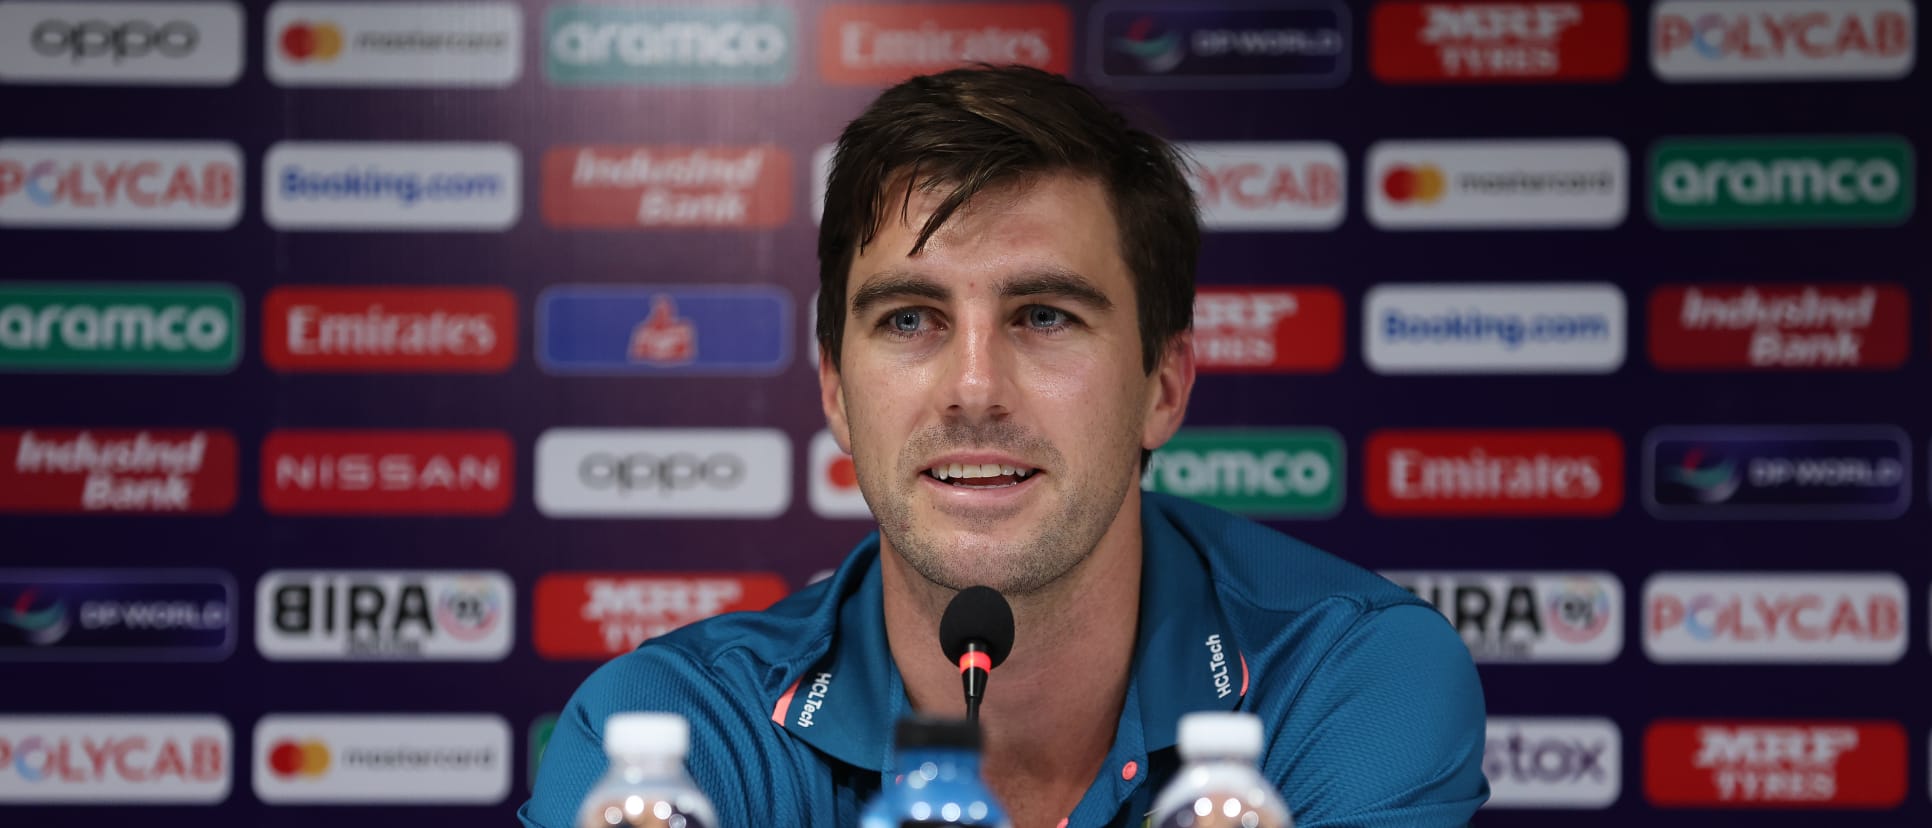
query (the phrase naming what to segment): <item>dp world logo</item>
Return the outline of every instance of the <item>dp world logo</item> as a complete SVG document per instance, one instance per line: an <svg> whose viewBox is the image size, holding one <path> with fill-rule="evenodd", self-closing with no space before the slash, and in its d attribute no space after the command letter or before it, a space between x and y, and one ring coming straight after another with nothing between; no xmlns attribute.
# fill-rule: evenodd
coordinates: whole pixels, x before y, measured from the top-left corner
<svg viewBox="0 0 1932 828"><path fill-rule="evenodd" d="M1738 491L1742 483L1737 462L1733 459L1711 451L1707 446L1693 445L1684 450L1680 458L1661 472L1667 481L1681 488L1692 499L1700 503L1713 504L1726 502Z"/></svg>
<svg viewBox="0 0 1932 828"><path fill-rule="evenodd" d="M1899 428L1887 425L1855 425L1847 426L1667 426L1652 430L1645 444L1645 498L1648 509L1656 517L1671 519L1893 519L1904 512L1910 499L1910 438Z"/></svg>
<svg viewBox="0 0 1932 828"><path fill-rule="evenodd" d="M1187 56L1179 33L1170 28L1163 27L1151 16L1136 17L1129 25L1125 33L1109 41L1109 47L1138 61L1142 70L1149 74L1165 74L1176 68Z"/></svg>
<svg viewBox="0 0 1932 828"><path fill-rule="evenodd" d="M8 626L18 631L28 643L38 646L51 645L61 640L71 627L71 621L64 602L57 597L50 599L42 598L38 589L30 587L19 593L17 597L0 616Z"/></svg>

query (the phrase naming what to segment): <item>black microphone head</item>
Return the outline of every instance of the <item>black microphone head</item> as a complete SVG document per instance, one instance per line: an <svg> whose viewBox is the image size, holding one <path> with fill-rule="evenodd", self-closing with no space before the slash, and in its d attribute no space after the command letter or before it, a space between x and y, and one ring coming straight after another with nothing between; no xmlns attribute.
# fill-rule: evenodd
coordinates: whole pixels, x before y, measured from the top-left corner
<svg viewBox="0 0 1932 828"><path fill-rule="evenodd" d="M955 663L966 653L969 641L981 642L993 668L999 666L1010 652L1015 636L1014 620L1009 604L999 592L987 586L974 586L959 592L946 609L940 625L941 644L949 661Z"/></svg>

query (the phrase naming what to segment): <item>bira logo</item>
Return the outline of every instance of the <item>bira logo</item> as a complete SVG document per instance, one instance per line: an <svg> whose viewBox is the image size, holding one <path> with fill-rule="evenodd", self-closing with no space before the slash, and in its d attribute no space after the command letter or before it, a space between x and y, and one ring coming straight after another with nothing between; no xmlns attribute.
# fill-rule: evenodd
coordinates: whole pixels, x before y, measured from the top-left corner
<svg viewBox="0 0 1932 828"><path fill-rule="evenodd" d="M1708 575L1661 573L1647 581L1644 591L1644 647L1651 660L1663 663L1894 663L1904 656L1908 626L1906 588L1899 576L1889 573L1752 573L1748 575Z"/></svg>
<svg viewBox="0 0 1932 828"><path fill-rule="evenodd" d="M0 283L0 371L44 371L125 373L224 373L233 369L239 358L242 318L240 295L230 286L185 284L32 283Z"/></svg>
<svg viewBox="0 0 1932 828"><path fill-rule="evenodd" d="M554 147L544 155L542 205L545 221L553 227L611 229L720 227L771 228L784 224L790 217L792 162L787 151L772 145L737 147L620 146L616 145Z"/></svg>
<svg viewBox="0 0 1932 828"><path fill-rule="evenodd" d="M309 286L273 288L264 302L263 354L270 367L283 372L427 372L432 371L494 373L507 370L516 354L516 311L514 295L502 288L355 288Z"/></svg>
<svg viewBox="0 0 1932 828"><path fill-rule="evenodd" d="M507 574L493 571L270 571L259 581L256 593L256 646L270 660L501 660L510 650L515 626L515 590Z"/></svg>
<svg viewBox="0 0 1932 828"><path fill-rule="evenodd" d="M292 715L271 713L261 718L253 733L253 788L257 799L270 804L414 804L493 805L505 799L510 789L511 735L508 723L496 715L441 714L427 715Z"/></svg>
<svg viewBox="0 0 1932 828"><path fill-rule="evenodd" d="M1621 792L1621 732L1611 720L1600 718L1503 717L1491 716L1487 719L1483 770L1492 792L1484 808L1603 809L1615 803Z"/></svg>
<svg viewBox="0 0 1932 828"><path fill-rule="evenodd" d="M1344 4L1327 0L1267 0L1263 2L1189 3L1172 0L1113 0L1100 4L1089 19L1088 75L1101 84L1141 88L1306 88L1339 86L1350 73L1350 15Z"/></svg>
<svg viewBox="0 0 1932 828"><path fill-rule="evenodd" d="M1572 2L1389 2L1376 5L1372 25L1372 71L1384 83L1601 82L1619 80L1627 69L1628 13L1624 3L1611 0L1576 0Z"/></svg>
<svg viewBox="0 0 1932 828"><path fill-rule="evenodd" d="M1273 287L1203 287L1197 290L1194 307L1193 340L1197 368L1203 373L1326 373L1336 370L1342 357L1342 301L1335 289L1315 286Z"/></svg>
<svg viewBox="0 0 1932 828"><path fill-rule="evenodd" d="M235 585L224 572L196 570L0 570L0 661L146 661L153 660L216 661L226 658L233 650Z"/></svg>
<svg viewBox="0 0 1932 828"><path fill-rule="evenodd" d="M1342 223L1346 212L1346 159L1339 146L1324 142L1288 143L1195 143L1182 144L1180 148L1190 162L1186 168L1200 208L1203 230L1216 231L1330 230Z"/></svg>
<svg viewBox="0 0 1932 828"><path fill-rule="evenodd" d="M284 515L499 515L509 507L513 487L513 451L507 434L495 431L276 430L262 444L261 499L268 513Z"/></svg>
<svg viewBox="0 0 1932 828"><path fill-rule="evenodd" d="M1906 139L1892 135L1854 138L1668 139L1654 144L1649 157L1652 189L1649 205L1653 219L1662 226L1778 225L1783 226L1898 225L1910 217L1914 208L1914 151Z"/></svg>
<svg viewBox="0 0 1932 828"><path fill-rule="evenodd" d="M1660 807L1787 809L1808 808L1893 809L1902 803L1906 794L1906 738L1897 722L1856 720L1764 720L1667 720L1654 721L1646 732L1644 750L1645 795L1651 804Z"/></svg>
<svg viewBox="0 0 1932 828"><path fill-rule="evenodd" d="M534 639L537 651L547 659L605 659L634 649L646 640L702 619L728 612L764 610L789 592L781 576L771 573L554 573L543 576L535 586Z"/></svg>
<svg viewBox="0 0 1932 828"><path fill-rule="evenodd" d="M1372 432L1367 444L1368 502L1372 512L1385 516L1554 516L1605 517L1616 513L1623 501L1623 444L1615 433L1607 430L1548 430L1494 431L1423 430Z"/></svg>
<svg viewBox="0 0 1932 828"><path fill-rule="evenodd" d="M237 80L243 68L243 11L235 2L28 2L9 0L0 3L0 83L34 84L226 86Z"/></svg>
<svg viewBox="0 0 1932 828"><path fill-rule="evenodd" d="M1910 309L1907 291L1898 284L1825 284L1757 285L1698 284L1659 286L1650 297L1649 351L1653 363L1660 369L1686 371L1748 370L1889 370L1901 366L1909 349Z"/></svg>
<svg viewBox="0 0 1932 828"><path fill-rule="evenodd" d="M546 289L538 299L536 334L539 364L550 374L699 375L774 375L790 363L793 344L790 294L773 286L563 285Z"/></svg>
<svg viewBox="0 0 1932 828"><path fill-rule="evenodd" d="M1420 572L1395 571L1380 574L1434 605L1457 629L1476 661L1483 663L1554 662L1606 663L1615 659L1623 650L1623 589L1619 579L1607 572Z"/></svg>
<svg viewBox="0 0 1932 828"><path fill-rule="evenodd" d="M1889 424L1847 426L1667 426L1654 429L1646 438L1643 479L1646 508L1656 517L1671 519L1892 519L1904 513L1910 503L1911 459L1909 435Z"/></svg>
<svg viewBox="0 0 1932 828"><path fill-rule="evenodd" d="M241 216L242 160L238 146L218 142L48 141L0 140L0 226L35 227L109 227L120 229L224 230L234 226Z"/></svg>
<svg viewBox="0 0 1932 828"><path fill-rule="evenodd" d="M1338 434L1326 429L1225 430L1221 429L1184 429L1150 457L1142 479L1142 489L1185 497L1246 516L1272 518L1320 518L1332 515L1341 509L1344 490L1343 442Z"/></svg>
<svg viewBox="0 0 1932 828"><path fill-rule="evenodd" d="M545 56L547 75L552 83L565 86L604 85L777 85L789 82L795 73L797 46L793 11L787 7L766 5L678 6L598 4L563 4L549 7L545 20Z"/></svg>
<svg viewBox="0 0 1932 828"><path fill-rule="evenodd" d="M1658 76L1668 82L1789 81L1842 81L1902 78L1911 72L1915 56L1915 8L1908 0L1665 0L1652 7L1651 63Z"/></svg>
<svg viewBox="0 0 1932 828"><path fill-rule="evenodd" d="M141 513L152 514L214 515L227 513L235 503L238 471L238 451L232 434L221 430L37 429L0 429L0 513L85 514Z"/></svg>
<svg viewBox="0 0 1932 828"><path fill-rule="evenodd" d="M394 2L372 3L278 2L269 9L266 30L269 41L264 47L268 76L280 86L424 87L431 86L504 87L514 82L521 71L522 11L516 4L467 1L460 4Z"/></svg>
<svg viewBox="0 0 1932 828"><path fill-rule="evenodd" d="M836 3L827 6L820 21L819 46L821 77L830 84L887 85L913 75L934 73L972 63L1021 64L1060 74L1068 73L1072 55L1071 18L1065 6L1048 3L963 3L909 4Z"/></svg>
<svg viewBox="0 0 1932 828"><path fill-rule="evenodd" d="M135 716L60 715L56 716L0 716L0 801L12 804L219 804L229 797L233 757L231 730L225 718L203 715Z"/></svg>

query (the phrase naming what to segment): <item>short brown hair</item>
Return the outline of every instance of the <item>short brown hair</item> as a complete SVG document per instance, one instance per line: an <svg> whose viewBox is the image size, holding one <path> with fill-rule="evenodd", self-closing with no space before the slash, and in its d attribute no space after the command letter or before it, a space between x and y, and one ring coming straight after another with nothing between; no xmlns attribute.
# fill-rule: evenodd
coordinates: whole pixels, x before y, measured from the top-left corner
<svg viewBox="0 0 1932 828"><path fill-rule="evenodd" d="M916 255L946 220L983 189L1043 173L1069 172L1097 179L1106 191L1120 235L1120 252L1130 271L1136 294L1145 372L1152 373L1169 341L1191 326L1199 230L1197 206L1177 151L1164 140L1129 125L1125 118L1082 87L1058 75L1023 66L982 65L908 79L884 92L842 132L832 159L819 235L820 289L817 305L817 338L837 368L844 329L847 283L854 256L875 238L892 197L885 189L903 179L902 212L914 189L952 188L922 227L911 253Z"/></svg>

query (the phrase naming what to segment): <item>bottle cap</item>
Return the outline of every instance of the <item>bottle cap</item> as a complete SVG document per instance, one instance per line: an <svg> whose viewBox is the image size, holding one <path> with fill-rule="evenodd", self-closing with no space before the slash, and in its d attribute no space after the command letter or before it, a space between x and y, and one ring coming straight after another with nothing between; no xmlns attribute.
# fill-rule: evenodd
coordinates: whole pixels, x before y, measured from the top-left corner
<svg viewBox="0 0 1932 828"><path fill-rule="evenodd" d="M604 734L604 744L607 754L614 756L672 756L682 758L688 752L690 735L688 722L681 715L668 713L634 712L614 714L608 719Z"/></svg>
<svg viewBox="0 0 1932 828"><path fill-rule="evenodd" d="M1260 719L1252 713L1236 712L1198 712L1184 715L1179 722L1179 750L1184 761L1202 758L1239 758L1253 760L1260 756L1263 745L1263 727Z"/></svg>
<svg viewBox="0 0 1932 828"><path fill-rule="evenodd" d="M963 720L923 717L909 717L898 722L895 731L895 743L897 748L956 748L978 750L981 746L981 734L978 727Z"/></svg>

